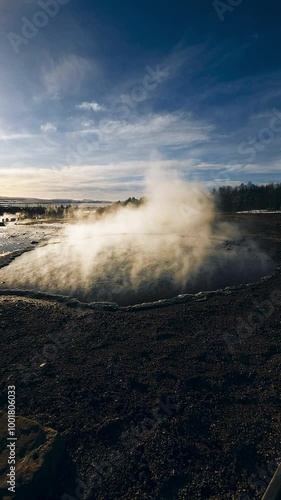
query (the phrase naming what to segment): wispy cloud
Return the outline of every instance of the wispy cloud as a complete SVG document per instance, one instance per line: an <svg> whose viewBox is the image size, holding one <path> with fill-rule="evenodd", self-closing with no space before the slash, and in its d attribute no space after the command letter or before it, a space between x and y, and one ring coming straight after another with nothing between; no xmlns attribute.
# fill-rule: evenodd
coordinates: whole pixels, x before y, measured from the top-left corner
<svg viewBox="0 0 281 500"><path fill-rule="evenodd" d="M93 127L95 124L96 123L92 120L82 120L81 123L82 126L85 127Z"/></svg>
<svg viewBox="0 0 281 500"><path fill-rule="evenodd" d="M29 139L33 137L33 134L24 131L16 132L6 132L2 130L0 130L0 141L19 141Z"/></svg>
<svg viewBox="0 0 281 500"><path fill-rule="evenodd" d="M145 148L156 150L157 147L171 147L184 148L191 144L209 140L213 127L209 124L183 113L151 114L131 121L108 119L103 120L97 126L83 129L70 134L73 135L98 135L103 141L108 143L110 150L114 149L119 150L120 154L124 154L124 144L128 150L135 151L139 150L139 155L142 156L146 154Z"/></svg>
<svg viewBox="0 0 281 500"><path fill-rule="evenodd" d="M20 196L50 198L54 197L80 199L86 198L115 200L124 199L130 196L142 196L145 192L146 183L145 178L155 171L164 176L166 171L174 171L176 176L203 184L208 188L224 184L231 185L237 185L244 181L245 173L253 174L257 171L264 174L267 167L269 172L276 173L280 172L280 164L264 165L253 165L246 167L242 164L237 164L233 171L233 165L227 166L220 164L206 163L200 162L195 158L187 160L179 160L155 159L152 155L151 159L132 161L109 161L105 164L71 165L60 168L52 168L48 167L36 169L36 175L33 168L26 165L15 165L10 168L1 170L1 192L3 196Z"/></svg>
<svg viewBox="0 0 281 500"><path fill-rule="evenodd" d="M41 197L45 198L54 196L59 197L79 199L83 198L112 199L117 199L127 197L128 192L140 193L142 191L144 170L147 166L145 162L136 162L135 164L127 163L102 165L80 166L72 166L59 169L41 168L36 170L36 175L34 175L34 169L30 167L15 167L8 169L2 171L1 180L1 192L5 196L13 196L17 193L22 196ZM13 186L11 186L11 176L14 180Z"/></svg>
<svg viewBox="0 0 281 500"><path fill-rule="evenodd" d="M42 76L44 85L48 95L53 99L57 99L66 94L78 91L83 80L92 67L91 63L86 59L74 54L66 56L58 62L50 61L48 65L42 68Z"/></svg>

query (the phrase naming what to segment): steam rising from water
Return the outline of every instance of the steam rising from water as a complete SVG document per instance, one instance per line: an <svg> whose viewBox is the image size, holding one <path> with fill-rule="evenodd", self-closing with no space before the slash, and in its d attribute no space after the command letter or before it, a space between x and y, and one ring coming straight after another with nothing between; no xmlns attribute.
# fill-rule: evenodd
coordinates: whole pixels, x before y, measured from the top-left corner
<svg viewBox="0 0 281 500"><path fill-rule="evenodd" d="M120 303L133 303L149 299L154 300L190 291L201 270L211 278L214 264L214 254L220 261L223 269L226 263L237 259L236 251L221 245L222 241L233 236L233 231L228 226L215 224L215 213L212 199L200 191L196 186L174 180L156 185L150 184L148 191L148 202L139 208L128 206L108 215L95 222L88 221L66 226L64 237L60 243L41 247L17 259L7 268L1 271L1 279L5 280L7 285L19 288L39 290L43 292L68 295L87 301L116 301ZM265 263L265 257L260 258L259 266ZM246 264L250 256L244 255Z"/></svg>

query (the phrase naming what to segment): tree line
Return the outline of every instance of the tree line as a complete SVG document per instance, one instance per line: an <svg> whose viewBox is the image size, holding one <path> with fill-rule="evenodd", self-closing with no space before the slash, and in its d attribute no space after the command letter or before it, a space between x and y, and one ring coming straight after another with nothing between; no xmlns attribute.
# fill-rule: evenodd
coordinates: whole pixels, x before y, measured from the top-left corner
<svg viewBox="0 0 281 500"><path fill-rule="evenodd" d="M232 212L254 210L281 210L281 183L272 183L265 185L256 185L249 182L248 184L241 184L238 186L225 186L213 189L211 193L219 210L223 212ZM40 205L36 206L15 207L5 206L0 206L0 217L5 213L14 214L20 218L37 219L59 219L75 217L76 212L80 207L69 205L47 205L45 206ZM93 214L98 218L128 206L137 208L148 202L145 197L138 199L131 197L124 201L119 201L100 208L91 207Z"/></svg>
<svg viewBox="0 0 281 500"><path fill-rule="evenodd" d="M234 187L230 186L226 186L213 189L212 194L215 199L216 205L218 209L224 212L232 212L254 210L281 210L281 183L272 183L265 185L256 185L249 182L248 184L242 184Z"/></svg>
<svg viewBox="0 0 281 500"><path fill-rule="evenodd" d="M83 214L83 207L72 205L51 205L23 206L0 206L0 217L7 213L15 216L20 219L50 219L55 220L67 218L74 218L78 212ZM128 200L115 202L103 207L97 208L94 206L89 206L85 209L88 213L90 211L94 216L98 218L109 213L114 212L123 207L127 207L128 206L137 208L146 202L146 198L142 198L138 199L134 197L131 197L127 199Z"/></svg>
<svg viewBox="0 0 281 500"><path fill-rule="evenodd" d="M39 205L37 206L0 206L0 216L2 216L6 213L22 218L34 219L38 218L55 219L59 219L69 215L73 207L70 205L65 206L63 205L55 206L57 205Z"/></svg>

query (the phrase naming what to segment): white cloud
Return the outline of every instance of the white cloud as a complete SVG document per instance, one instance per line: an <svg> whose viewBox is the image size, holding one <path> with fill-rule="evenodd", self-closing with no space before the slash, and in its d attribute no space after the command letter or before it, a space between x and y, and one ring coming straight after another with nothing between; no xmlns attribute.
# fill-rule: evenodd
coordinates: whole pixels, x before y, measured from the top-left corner
<svg viewBox="0 0 281 500"><path fill-rule="evenodd" d="M95 124L96 123L92 120L82 120L81 123L82 126L87 128L88 127L93 127Z"/></svg>
<svg viewBox="0 0 281 500"><path fill-rule="evenodd" d="M55 132L57 129L55 125L49 122L45 122L47 123L41 125L41 130L46 133L51 132Z"/></svg>
<svg viewBox="0 0 281 500"><path fill-rule="evenodd" d="M103 111L105 109L103 106L96 102L83 102L78 105L76 105L77 110L78 109L85 110L90 110L95 112L99 111Z"/></svg>

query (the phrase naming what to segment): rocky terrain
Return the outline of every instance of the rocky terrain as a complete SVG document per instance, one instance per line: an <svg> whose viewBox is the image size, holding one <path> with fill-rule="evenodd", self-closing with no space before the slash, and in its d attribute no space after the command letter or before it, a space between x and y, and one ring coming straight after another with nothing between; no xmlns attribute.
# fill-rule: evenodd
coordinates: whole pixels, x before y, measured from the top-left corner
<svg viewBox="0 0 281 500"><path fill-rule="evenodd" d="M0 408L7 412L7 385L15 384L17 414L37 421L45 428L52 428L59 432L65 443L65 452L57 473L57 479L44 498L57 499L260 499L280 460L281 427L280 423L281 303L281 276L279 268L271 277L252 285L233 288L215 294L197 295L193 300L161 308L118 311L83 308L74 303L66 304L28 297L0 296L1 363L0 370ZM245 233L259 242L277 262L281 264L281 214L238 214L225 217L241 225Z"/></svg>

